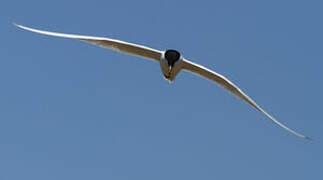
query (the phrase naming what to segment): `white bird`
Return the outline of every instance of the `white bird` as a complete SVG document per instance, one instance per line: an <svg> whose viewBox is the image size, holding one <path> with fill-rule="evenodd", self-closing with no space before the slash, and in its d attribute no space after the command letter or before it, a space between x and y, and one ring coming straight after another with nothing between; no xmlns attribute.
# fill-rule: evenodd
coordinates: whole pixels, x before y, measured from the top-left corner
<svg viewBox="0 0 323 180"><path fill-rule="evenodd" d="M96 37L79 35L67 34L52 32L44 31L31 28L16 24L14 25L22 29L42 34L59 37L76 39L89 42L102 47L111 49L125 53L145 58L159 62L161 69L164 76L168 81L173 82L177 74L182 70L190 72L208 79L216 83L232 93L239 98L243 100L258 110L263 113L270 119L279 126L283 128L293 134L299 137L305 139L310 140L312 139L297 132L287 127L278 121L272 116L265 111L258 105L240 89L233 83L223 76L207 68L200 65L194 63L184 58L178 51L169 49L169 50L162 51L154 49L144 46L113 39L101 37Z"/></svg>

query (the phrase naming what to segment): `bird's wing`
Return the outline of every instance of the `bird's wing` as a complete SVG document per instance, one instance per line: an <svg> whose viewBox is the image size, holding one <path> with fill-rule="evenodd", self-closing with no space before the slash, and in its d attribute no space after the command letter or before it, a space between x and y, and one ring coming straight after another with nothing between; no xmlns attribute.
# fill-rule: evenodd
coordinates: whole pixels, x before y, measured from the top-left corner
<svg viewBox="0 0 323 180"><path fill-rule="evenodd" d="M89 42L102 47L111 49L119 51L125 53L150 59L153 60L159 61L161 57L162 53L162 51L157 50L147 47L122 41L108 38L100 37L83 36L81 35L66 34L53 32L44 31L31 28L16 24L13 24L16 26L22 29L30 31L37 33L53 36L76 39Z"/></svg>
<svg viewBox="0 0 323 180"><path fill-rule="evenodd" d="M233 83L223 76L200 65L194 63L184 59L182 67L185 70L203 77L208 79L216 83L232 93L252 106L264 114L275 123L281 127L285 129L291 133L299 137L309 140L311 140L311 138L310 138L298 133L282 124L269 114L265 111L258 105L249 97Z"/></svg>

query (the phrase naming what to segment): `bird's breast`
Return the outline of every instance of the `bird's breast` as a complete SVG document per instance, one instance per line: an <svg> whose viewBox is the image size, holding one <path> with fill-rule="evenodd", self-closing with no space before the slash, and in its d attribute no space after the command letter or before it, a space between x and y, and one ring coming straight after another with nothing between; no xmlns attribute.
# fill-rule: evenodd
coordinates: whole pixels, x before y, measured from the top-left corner
<svg viewBox="0 0 323 180"><path fill-rule="evenodd" d="M181 58L175 62L175 63L171 65L167 60L168 59L163 58L160 60L160 64L161 70L165 78L166 79L171 82L174 81L174 80L176 76L180 71L182 67L182 60Z"/></svg>

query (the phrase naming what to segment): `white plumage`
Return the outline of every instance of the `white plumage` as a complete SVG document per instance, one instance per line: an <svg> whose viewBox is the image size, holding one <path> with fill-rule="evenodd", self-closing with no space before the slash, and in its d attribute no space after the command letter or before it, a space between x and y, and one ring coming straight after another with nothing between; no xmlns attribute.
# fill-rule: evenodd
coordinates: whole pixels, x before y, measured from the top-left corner
<svg viewBox="0 0 323 180"><path fill-rule="evenodd" d="M22 29L42 34L53 36L76 39L89 42L102 47L111 49L119 51L125 53L133 55L138 56L152 60L158 61L160 64L162 72L165 78L171 82L175 79L176 75L182 70L190 72L208 79L216 83L224 88L239 98L243 100L264 114L275 123L286 130L295 135L304 139L311 140L310 138L294 131L281 123L265 111L233 83L223 76L207 68L200 65L194 63L186 59L180 55L180 53L174 50L170 50L162 51L153 49L148 47L135 44L113 39L101 37L97 37L77 35L58 33L39 30L27 27L21 25L15 24L18 27Z"/></svg>

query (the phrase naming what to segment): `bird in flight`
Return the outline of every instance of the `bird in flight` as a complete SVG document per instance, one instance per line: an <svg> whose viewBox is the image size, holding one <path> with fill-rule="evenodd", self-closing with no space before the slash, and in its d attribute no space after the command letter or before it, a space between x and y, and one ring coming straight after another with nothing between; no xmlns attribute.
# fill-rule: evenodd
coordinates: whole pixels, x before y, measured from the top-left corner
<svg viewBox="0 0 323 180"><path fill-rule="evenodd" d="M198 64L192 62L186 59L176 50L170 49L164 51L153 49L148 47L127 42L119 40L102 37L85 36L81 35L67 34L45 31L36 29L16 24L13 25L25 30L30 31L37 33L53 36L76 39L94 44L102 47L111 49L125 53L137 56L156 61L160 64L160 67L164 77L166 79L170 82L173 82L177 74L182 70L184 70L195 74L210 80L216 83L224 88L242 100L246 102L255 108L259 111L263 113L271 120L279 126L283 128L293 134L299 137L304 139L311 140L310 138L294 131L278 121L272 116L265 111L240 89L234 84L222 75L215 72L205 67Z"/></svg>

